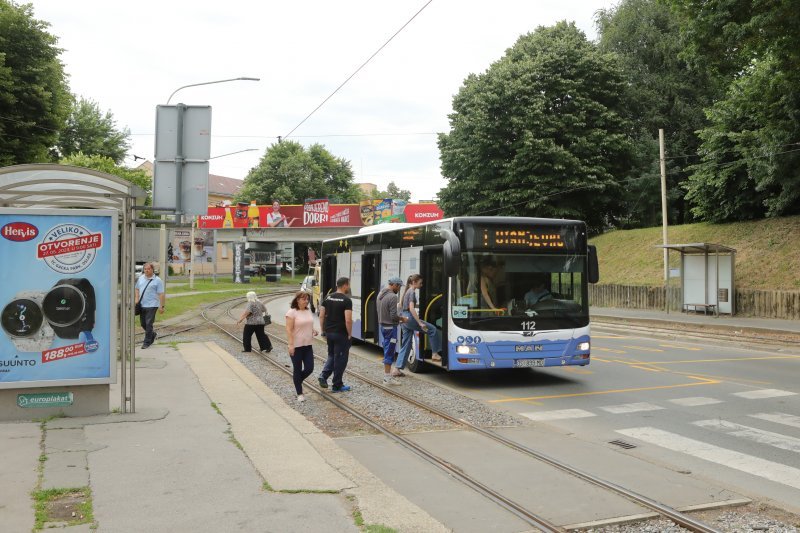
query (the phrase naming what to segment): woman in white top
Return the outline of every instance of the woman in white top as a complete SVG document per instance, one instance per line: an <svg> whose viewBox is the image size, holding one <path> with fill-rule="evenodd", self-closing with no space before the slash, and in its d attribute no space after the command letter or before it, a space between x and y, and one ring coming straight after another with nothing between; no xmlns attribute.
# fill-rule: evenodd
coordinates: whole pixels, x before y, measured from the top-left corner
<svg viewBox="0 0 800 533"><path fill-rule="evenodd" d="M302 383L314 371L313 339L318 333L314 328L314 316L309 307L309 295L305 292L299 290L294 297L286 314L286 328L288 339L288 350L293 366L293 379L297 395L297 399L300 403L305 400L303 393Z"/></svg>

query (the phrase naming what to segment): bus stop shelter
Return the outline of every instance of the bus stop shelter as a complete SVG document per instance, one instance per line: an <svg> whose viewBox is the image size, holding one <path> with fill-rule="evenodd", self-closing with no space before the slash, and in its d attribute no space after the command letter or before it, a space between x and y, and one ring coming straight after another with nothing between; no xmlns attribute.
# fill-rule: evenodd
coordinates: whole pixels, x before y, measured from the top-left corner
<svg viewBox="0 0 800 533"><path fill-rule="evenodd" d="M735 249L720 244L708 243L691 243L687 244L672 244L657 246L668 251L678 251L680 255L681 305L682 312L692 311L697 312L701 311L705 314L711 313L718 317L720 313L734 315L735 311Z"/></svg>
<svg viewBox="0 0 800 533"><path fill-rule="evenodd" d="M28 208L61 209L100 209L117 211L119 223L119 306L118 321L120 370L121 412L135 411L135 374L133 304L134 243L136 210L144 205L147 193L139 187L116 176L90 169L54 164L32 164L0 168L0 207L22 209ZM129 374L125 365L129 363Z"/></svg>

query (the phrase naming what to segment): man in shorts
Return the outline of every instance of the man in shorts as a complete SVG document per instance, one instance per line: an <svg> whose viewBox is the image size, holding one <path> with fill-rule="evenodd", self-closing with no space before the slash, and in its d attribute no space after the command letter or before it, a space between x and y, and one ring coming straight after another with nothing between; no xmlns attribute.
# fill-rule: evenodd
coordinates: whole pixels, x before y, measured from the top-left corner
<svg viewBox="0 0 800 533"><path fill-rule="evenodd" d="M398 314L398 293L402 285L402 280L398 277L391 277L388 281L386 286L377 297L377 306L378 321L380 325L384 355L383 361L385 374L383 379L384 385L393 385L400 384L393 378L404 374L398 369L392 370L392 366L396 353L398 330L398 325L406 320Z"/></svg>

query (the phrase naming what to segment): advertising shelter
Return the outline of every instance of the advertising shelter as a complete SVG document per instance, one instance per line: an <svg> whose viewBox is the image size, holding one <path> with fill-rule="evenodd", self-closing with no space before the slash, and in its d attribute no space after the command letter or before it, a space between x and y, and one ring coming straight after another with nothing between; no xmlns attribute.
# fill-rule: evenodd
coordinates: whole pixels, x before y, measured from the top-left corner
<svg viewBox="0 0 800 533"><path fill-rule="evenodd" d="M133 288L135 212L145 204L146 192L132 183L112 175L89 169L51 164L34 164L0 168L0 242L3 252L3 328L0 332L0 409L0 420L41 418L61 413L71 417L108 413L110 384L117 381L116 360L120 360L121 412L135 411L135 359L133 355Z"/></svg>
<svg viewBox="0 0 800 533"><path fill-rule="evenodd" d="M694 311L706 314L711 313L717 316L721 313L733 315L735 311L735 249L723 245L710 243L692 243L688 244L668 244L659 247L680 252L681 303L683 312Z"/></svg>

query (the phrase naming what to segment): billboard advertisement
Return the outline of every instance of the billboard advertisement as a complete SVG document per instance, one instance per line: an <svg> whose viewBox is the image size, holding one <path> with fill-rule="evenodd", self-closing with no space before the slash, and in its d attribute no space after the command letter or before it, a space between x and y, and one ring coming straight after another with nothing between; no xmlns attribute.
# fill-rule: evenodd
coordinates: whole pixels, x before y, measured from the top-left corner
<svg viewBox="0 0 800 533"><path fill-rule="evenodd" d="M374 224L390 222L426 222L443 218L443 214L436 204L411 204L403 200L391 199L363 201L359 204L333 204L325 199L308 199L301 205L282 205L277 202L270 206L258 206L253 202L247 203L243 202L225 207L209 207L206 215L198 217L198 227L204 229L255 228L272 228L353 227L370 226Z"/></svg>
<svg viewBox="0 0 800 533"><path fill-rule="evenodd" d="M117 324L117 212L108 210L0 209L0 256L4 260L0 274L0 388L15 388L112 383L116 380Z"/></svg>

